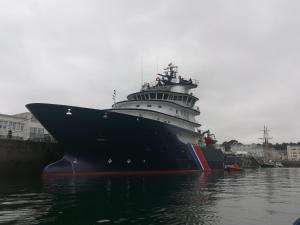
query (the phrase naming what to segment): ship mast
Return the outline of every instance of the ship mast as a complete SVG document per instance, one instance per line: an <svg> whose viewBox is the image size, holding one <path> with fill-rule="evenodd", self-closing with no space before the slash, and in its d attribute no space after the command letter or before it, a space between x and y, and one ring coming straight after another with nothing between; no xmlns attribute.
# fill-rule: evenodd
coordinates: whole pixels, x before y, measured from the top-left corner
<svg viewBox="0 0 300 225"><path fill-rule="evenodd" d="M268 146L269 142L270 141L268 140L273 138L269 136L269 131L270 131L266 125L264 125L264 129L260 131L263 131L263 137L258 139L262 139L263 140L263 144L264 146Z"/></svg>
<svg viewBox="0 0 300 225"><path fill-rule="evenodd" d="M178 66L174 65L171 63L170 62L166 68L164 68L164 74L157 74L157 75L162 77L162 80L160 81L164 82L166 81L170 82L173 80L171 79L176 79L177 77Z"/></svg>
<svg viewBox="0 0 300 225"><path fill-rule="evenodd" d="M267 126L265 125L263 130L260 131L263 131L263 137L258 139L262 139L263 141L263 146L262 144L263 148L264 158L264 162L268 162L273 159L272 154L272 150L269 145L269 139L271 139L273 138L269 136L269 130Z"/></svg>

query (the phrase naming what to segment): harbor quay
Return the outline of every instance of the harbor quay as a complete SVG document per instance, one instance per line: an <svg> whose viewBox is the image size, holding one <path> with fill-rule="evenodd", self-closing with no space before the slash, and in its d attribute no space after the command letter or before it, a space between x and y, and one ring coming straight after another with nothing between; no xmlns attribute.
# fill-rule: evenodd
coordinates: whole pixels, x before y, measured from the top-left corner
<svg viewBox="0 0 300 225"><path fill-rule="evenodd" d="M32 114L27 112L12 115L0 114L0 176L40 176L46 166L62 158L63 156L63 149L58 145L54 139L40 123L36 120Z"/></svg>
<svg viewBox="0 0 300 225"><path fill-rule="evenodd" d="M40 176L43 172L44 168L48 165L63 158L64 154L63 148L55 140L49 133L30 112L18 113L20 114L10 115L0 114L0 176L22 175L35 176ZM281 163L278 165L285 167L300 167L300 145L294 144L287 145L282 149L276 149L272 147L265 148L262 144L248 144L234 143L231 147L229 152L225 150L224 143L216 145L226 155L233 154L235 162L238 158L243 169L250 168L257 168L262 166L265 161L271 161ZM232 160L231 156L227 156L228 160Z"/></svg>

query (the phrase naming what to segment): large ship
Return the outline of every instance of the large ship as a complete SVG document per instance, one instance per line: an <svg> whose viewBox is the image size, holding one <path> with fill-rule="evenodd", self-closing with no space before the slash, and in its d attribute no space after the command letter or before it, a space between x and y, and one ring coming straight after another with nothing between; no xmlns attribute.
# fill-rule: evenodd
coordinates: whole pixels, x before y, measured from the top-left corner
<svg viewBox="0 0 300 225"><path fill-rule="evenodd" d="M201 125L196 120L196 116L200 115L199 107L194 106L199 99L190 91L198 86L198 81L177 76L177 67L171 63L164 70L164 74L158 74L155 82L142 84L141 91L127 95L127 100L114 103L111 109L102 110L63 105L40 103L34 103L26 105L29 110L63 147L65 154L64 158L57 162L48 166L45 170L47 174L99 175L104 174L149 174L172 173L191 173L212 170L222 170L224 166L224 156L221 150L214 147L215 140L209 131L203 132L199 129Z"/></svg>

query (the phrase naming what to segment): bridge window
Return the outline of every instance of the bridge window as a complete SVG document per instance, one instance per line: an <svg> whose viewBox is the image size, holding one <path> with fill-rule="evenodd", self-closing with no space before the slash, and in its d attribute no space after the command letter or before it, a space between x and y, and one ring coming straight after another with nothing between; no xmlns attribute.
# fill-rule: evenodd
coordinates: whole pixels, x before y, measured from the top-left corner
<svg viewBox="0 0 300 225"><path fill-rule="evenodd" d="M173 99L173 95L171 93L169 96L169 100L172 100Z"/></svg>
<svg viewBox="0 0 300 225"><path fill-rule="evenodd" d="M182 101L182 96L178 96L178 101Z"/></svg>
<svg viewBox="0 0 300 225"><path fill-rule="evenodd" d="M150 93L150 99L156 99L156 97L155 93Z"/></svg>
<svg viewBox="0 0 300 225"><path fill-rule="evenodd" d="M157 93L157 99L162 99L162 93Z"/></svg>
<svg viewBox="0 0 300 225"><path fill-rule="evenodd" d="M168 94L164 94L163 99L168 99L169 95Z"/></svg>
<svg viewBox="0 0 300 225"><path fill-rule="evenodd" d="M135 94L133 97L134 100L137 100L137 96Z"/></svg>
<svg viewBox="0 0 300 225"><path fill-rule="evenodd" d="M174 96L173 100L177 100L177 96Z"/></svg>
<svg viewBox="0 0 300 225"><path fill-rule="evenodd" d="M138 100L141 100L141 96L139 94L138 96Z"/></svg>
<svg viewBox="0 0 300 225"><path fill-rule="evenodd" d="M195 100L194 98L191 102L191 106L194 106L195 102Z"/></svg>
<svg viewBox="0 0 300 225"><path fill-rule="evenodd" d="M148 101L149 97L149 94L145 94L145 97Z"/></svg>
<svg viewBox="0 0 300 225"><path fill-rule="evenodd" d="M187 100L187 96L183 96L183 102L185 103Z"/></svg>
<svg viewBox="0 0 300 225"><path fill-rule="evenodd" d="M145 101L145 96L143 95L141 95L143 101L144 99Z"/></svg>

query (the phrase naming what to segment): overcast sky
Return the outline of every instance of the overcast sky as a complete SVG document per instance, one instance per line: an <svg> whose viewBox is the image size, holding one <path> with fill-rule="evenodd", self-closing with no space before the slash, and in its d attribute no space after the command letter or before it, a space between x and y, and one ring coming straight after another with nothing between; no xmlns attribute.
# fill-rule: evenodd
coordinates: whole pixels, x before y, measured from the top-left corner
<svg viewBox="0 0 300 225"><path fill-rule="evenodd" d="M117 100L123 100L130 93L140 89L142 72L144 81L155 81L157 68L159 72L171 61L179 66L179 72L182 76L196 78L200 83L198 89L193 91L200 99L198 103L202 113L198 118L204 129L208 128L215 133L219 142L236 139L244 143L259 142L258 138L262 135L261 130L266 123L271 130L272 142L300 141L300 87L300 1L256 0L211 0L207 1L127 0L112 1L90 0L19 0L0 0L0 113L13 114L25 111L25 104L33 102L46 102L96 108L111 108L113 90L117 89Z"/></svg>

